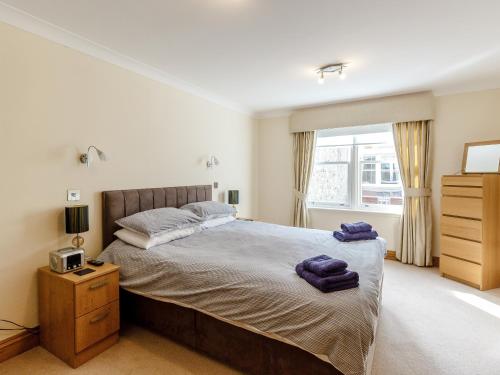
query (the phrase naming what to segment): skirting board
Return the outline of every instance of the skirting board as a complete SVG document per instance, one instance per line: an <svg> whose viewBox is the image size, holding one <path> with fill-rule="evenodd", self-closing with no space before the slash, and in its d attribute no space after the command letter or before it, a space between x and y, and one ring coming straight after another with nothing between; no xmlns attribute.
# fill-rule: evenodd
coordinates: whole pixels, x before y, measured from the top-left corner
<svg viewBox="0 0 500 375"><path fill-rule="evenodd" d="M24 352L31 349L39 344L39 337L38 333L31 333L23 331L0 342L0 363L6 360Z"/></svg>
<svg viewBox="0 0 500 375"><path fill-rule="evenodd" d="M385 257L386 260L397 260L396 255L396 251L392 250L387 250L387 253Z"/></svg>
<svg viewBox="0 0 500 375"><path fill-rule="evenodd" d="M393 260L397 261L396 254L397 253L393 250L387 250L387 254L385 257L386 260ZM433 263L433 267L439 267L439 263L440 259L439 257L434 256L432 257Z"/></svg>

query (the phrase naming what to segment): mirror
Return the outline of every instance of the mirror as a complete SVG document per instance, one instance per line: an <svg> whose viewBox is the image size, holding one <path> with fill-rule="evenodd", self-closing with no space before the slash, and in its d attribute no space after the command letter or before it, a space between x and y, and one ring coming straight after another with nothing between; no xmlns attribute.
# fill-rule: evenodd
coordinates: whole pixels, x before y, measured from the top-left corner
<svg viewBox="0 0 500 375"><path fill-rule="evenodd" d="M500 140L498 141L492 141L480 142L466 143L464 149L464 156L462 166L462 173L500 173Z"/></svg>

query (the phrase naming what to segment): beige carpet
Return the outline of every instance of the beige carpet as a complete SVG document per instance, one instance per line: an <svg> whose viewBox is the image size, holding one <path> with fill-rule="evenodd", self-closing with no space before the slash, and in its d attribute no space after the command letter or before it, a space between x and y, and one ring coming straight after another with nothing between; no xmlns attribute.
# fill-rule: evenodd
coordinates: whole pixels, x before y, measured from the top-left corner
<svg viewBox="0 0 500 375"><path fill-rule="evenodd" d="M481 292L461 284L439 277L437 269L423 269L387 261L382 313L380 321L372 375L406 375L467 374L500 375L500 289L486 292ZM120 342L116 345L76 370L72 369L40 347L34 349L0 364L0 375L75 374L103 374L107 375L122 374L214 374L221 375L238 373L221 364L141 328L131 326L123 328Z"/></svg>

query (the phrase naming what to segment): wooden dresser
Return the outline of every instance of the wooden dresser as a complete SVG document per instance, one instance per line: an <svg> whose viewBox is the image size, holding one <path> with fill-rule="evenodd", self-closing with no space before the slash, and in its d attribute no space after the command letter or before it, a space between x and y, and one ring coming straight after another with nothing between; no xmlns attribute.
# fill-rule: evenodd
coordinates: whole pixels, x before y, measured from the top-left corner
<svg viewBox="0 0 500 375"><path fill-rule="evenodd" d="M482 175L468 175L442 176L441 223L440 248L441 253L440 262L440 271L442 275L466 283L482 290L500 287L500 175L494 174L486 174Z"/></svg>
<svg viewBox="0 0 500 375"><path fill-rule="evenodd" d="M99 267L88 265L84 267L95 269L95 272L80 277L72 273L60 274L50 271L49 266L38 269L39 296L40 343L46 349L73 367L77 367L100 353L118 341L119 321L119 267L111 264L105 264Z"/></svg>

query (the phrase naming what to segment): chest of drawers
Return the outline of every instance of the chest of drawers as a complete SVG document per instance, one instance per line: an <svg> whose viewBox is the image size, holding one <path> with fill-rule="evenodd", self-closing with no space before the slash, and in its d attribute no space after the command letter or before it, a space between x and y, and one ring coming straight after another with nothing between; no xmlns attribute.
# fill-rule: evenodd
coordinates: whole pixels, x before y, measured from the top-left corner
<svg viewBox="0 0 500 375"><path fill-rule="evenodd" d="M441 275L461 281L483 290L500 287L500 175L491 175L475 175L443 176L442 181L440 249L441 253L440 264Z"/></svg>
<svg viewBox="0 0 500 375"><path fill-rule="evenodd" d="M96 271L83 276L76 275L71 272L64 274L53 273L47 266L38 270L39 296L40 343L46 349L73 367L79 366L117 342L120 323L119 318L119 278L118 267L109 263L99 267L85 266Z"/></svg>

